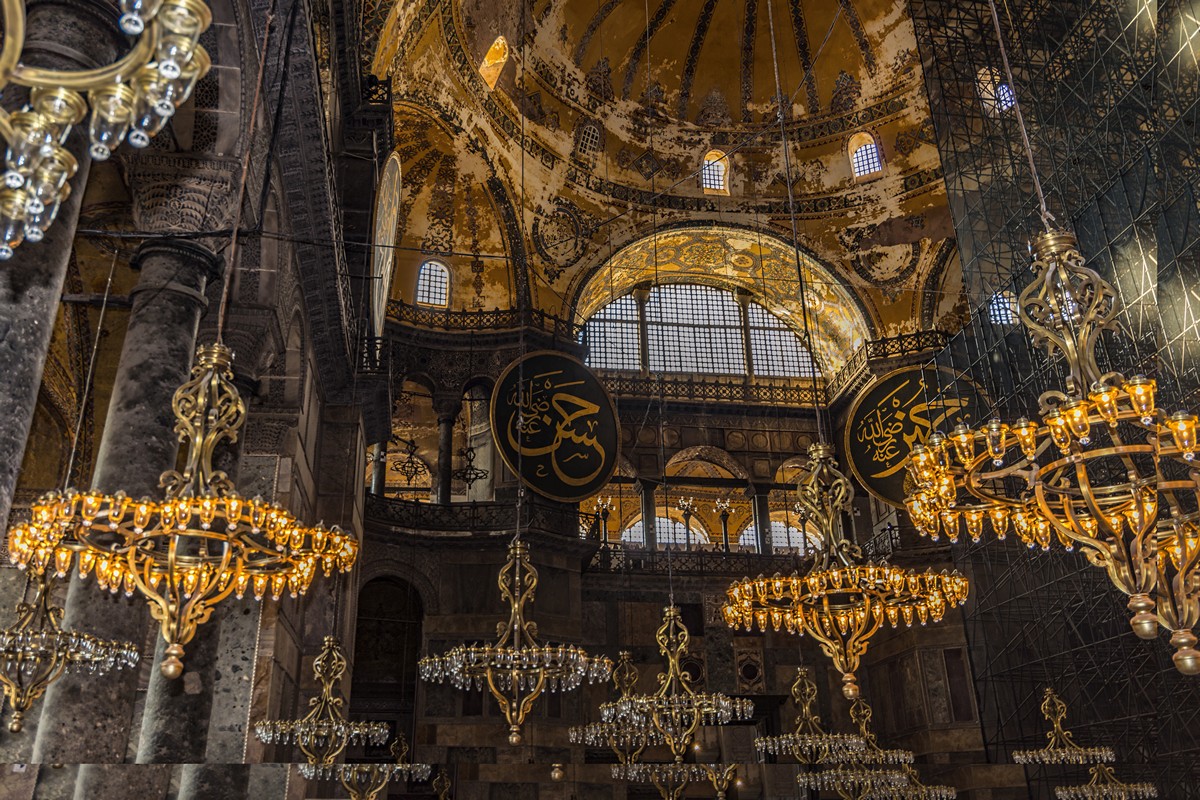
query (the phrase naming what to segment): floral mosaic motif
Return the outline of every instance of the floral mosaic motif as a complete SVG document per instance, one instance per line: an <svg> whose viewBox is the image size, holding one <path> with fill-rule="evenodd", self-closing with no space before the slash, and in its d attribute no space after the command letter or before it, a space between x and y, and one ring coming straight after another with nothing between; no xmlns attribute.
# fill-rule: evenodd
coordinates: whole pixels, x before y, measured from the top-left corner
<svg viewBox="0 0 1200 800"><path fill-rule="evenodd" d="M448 155L442 158L432 191L432 197L429 207L429 224L426 235L422 242L422 248L426 253L448 255L454 251L454 195L458 179L457 160L454 156Z"/></svg>
<svg viewBox="0 0 1200 800"><path fill-rule="evenodd" d="M647 150L633 162L634 169L644 178L648 180L659 172L663 166L661 160L657 157L653 151Z"/></svg>
<svg viewBox="0 0 1200 800"><path fill-rule="evenodd" d="M641 60L648 50L651 40L664 23L675 4L676 0L662 0L630 55L626 67L624 79L622 97L629 100L634 80L638 73Z"/></svg>
<svg viewBox="0 0 1200 800"><path fill-rule="evenodd" d="M895 300L900 292L907 289L907 282L916 271L921 261L922 243L910 243L875 247L855 252L850 259L851 265L857 275L882 291L889 300Z"/></svg>
<svg viewBox="0 0 1200 800"><path fill-rule="evenodd" d="M835 113L842 113L852 111L862 96L862 88L861 83L846 71L842 70L838 75L830 105L830 110Z"/></svg>
<svg viewBox="0 0 1200 800"><path fill-rule="evenodd" d="M552 282L557 281L564 269L575 264L583 253L590 233L582 212L570 201L558 197L551 209L541 211L532 224L532 236L535 248L542 260L547 279Z"/></svg>
<svg viewBox="0 0 1200 800"><path fill-rule="evenodd" d="M867 36L862 22L852 0L839 0L843 17L847 22L853 34L860 51L869 74L874 74L876 67L876 59Z"/></svg>
<svg viewBox="0 0 1200 800"><path fill-rule="evenodd" d="M588 71L586 77L586 85L589 92L594 96L603 100L610 101L615 97L612 81L612 71L608 57L604 56L592 67Z"/></svg>
<svg viewBox="0 0 1200 800"><path fill-rule="evenodd" d="M919 127L902 131L896 136L895 147L896 152L906 157L912 154L922 144L935 145L935 135L932 120L927 117Z"/></svg>
<svg viewBox="0 0 1200 800"><path fill-rule="evenodd" d="M713 127L729 126L733 122L728 103L722 93L714 89L708 93L701 103L696 121L698 125Z"/></svg>

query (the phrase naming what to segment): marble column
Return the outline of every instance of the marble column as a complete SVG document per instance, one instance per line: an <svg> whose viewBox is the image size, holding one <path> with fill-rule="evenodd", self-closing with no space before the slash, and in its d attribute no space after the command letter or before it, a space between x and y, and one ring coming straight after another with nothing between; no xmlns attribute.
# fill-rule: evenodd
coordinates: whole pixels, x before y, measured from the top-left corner
<svg viewBox="0 0 1200 800"><path fill-rule="evenodd" d="M764 554L773 554L773 548L770 512L770 487L767 485L753 484L748 491L751 495L754 521L759 553Z"/></svg>
<svg viewBox="0 0 1200 800"><path fill-rule="evenodd" d="M110 492L122 489L134 497L159 495L158 475L174 466L178 447L171 404L173 393L189 377L199 319L206 306L205 290L220 261L207 247L188 241L162 239L144 242L130 265L142 272L132 295L132 308L97 459L93 487ZM34 750L35 762L83 763L76 786L75 798L151 797L169 776L169 770L104 769L100 766L124 761L130 737L138 673L134 670L114 673L102 679L71 677L56 682L47 693ZM92 632L103 637L143 642L149 613L143 599L119 600L75 579L68 594L64 626ZM203 658L194 645L189 649L189 659Z"/></svg>
<svg viewBox="0 0 1200 800"><path fill-rule="evenodd" d="M438 430L438 447L435 490L437 503L445 505L451 503L451 493L453 462L453 429L461 409L461 396L447 397L434 396L433 401L433 409L437 416Z"/></svg>
<svg viewBox="0 0 1200 800"><path fill-rule="evenodd" d="M644 542L647 549L653 551L657 549L657 537L656 522L657 516L655 500L656 484L651 480L639 479L636 484L637 490L640 495Z"/></svg>
<svg viewBox="0 0 1200 800"><path fill-rule="evenodd" d="M388 443L386 441L375 444L372 463L372 472L370 490L372 495L379 497L384 496L386 492Z"/></svg>
<svg viewBox="0 0 1200 800"><path fill-rule="evenodd" d="M18 475L29 432L73 244L74 234L90 166L86 126L76 126L65 145L78 161L79 169L70 183L72 191L42 242L21 244L13 258L0 268L0 374L5 378L5 391L0 394L0 533L6 527ZM27 28L22 63L32 66L70 70L91 69L114 61L129 45L116 24L116 8L103 0L26 0Z"/></svg>

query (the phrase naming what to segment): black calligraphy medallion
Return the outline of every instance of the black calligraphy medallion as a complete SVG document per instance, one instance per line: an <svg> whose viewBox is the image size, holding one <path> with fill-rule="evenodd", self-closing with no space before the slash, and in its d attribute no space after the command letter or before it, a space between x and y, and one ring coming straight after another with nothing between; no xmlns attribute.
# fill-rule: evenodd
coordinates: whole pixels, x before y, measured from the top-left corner
<svg viewBox="0 0 1200 800"><path fill-rule="evenodd" d="M533 351L509 365L493 389L490 408L492 432L503 461L531 489L550 499L576 503L595 494L608 482L616 468L618 453L618 423L614 404L604 385L580 360L555 351Z"/></svg>
<svg viewBox="0 0 1200 800"><path fill-rule="evenodd" d="M844 451L854 476L875 497L894 506L903 506L906 468L912 446L924 442L934 430L949 434L957 423L976 424L987 407L986 399L976 384L944 368L918 365L899 369L881 377L860 394L852 406L846 422Z"/></svg>

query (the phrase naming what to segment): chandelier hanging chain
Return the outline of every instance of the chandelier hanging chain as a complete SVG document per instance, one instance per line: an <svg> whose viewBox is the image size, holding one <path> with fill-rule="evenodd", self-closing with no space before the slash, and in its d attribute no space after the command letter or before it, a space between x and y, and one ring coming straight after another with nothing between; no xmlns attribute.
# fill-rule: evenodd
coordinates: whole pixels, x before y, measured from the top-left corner
<svg viewBox="0 0 1200 800"><path fill-rule="evenodd" d="M79 411L75 423L71 447L62 482L64 491L70 484L75 461L78 454L80 438L86 417L87 399L92 391L99 346L107 313L117 260L117 252L114 251L100 305L96 330L93 339L84 383L79 394Z"/></svg>
<svg viewBox="0 0 1200 800"><path fill-rule="evenodd" d="M995 0L988 0L989 9L1007 82L1012 95L1012 103L1023 145L1040 210L1040 217L1047 233L1052 230L1055 219L1048 209L1035 162L1033 152L1020 101L1020 94L1016 88L1001 27Z"/></svg>
<svg viewBox="0 0 1200 800"><path fill-rule="evenodd" d="M790 152L784 109L785 96L781 84L772 2L767 0L767 12L775 86L777 123L779 127L781 148L785 169L785 179L794 258L797 277L805 344L813 361L812 383L813 405L819 443L827 441L820 405L817 378L821 371L817 361L817 353L811 335L809 320L809 305L807 301L807 290L800 253ZM816 62L824 48L844 8L839 4L823 40L801 78L800 85L811 79L811 74Z"/></svg>

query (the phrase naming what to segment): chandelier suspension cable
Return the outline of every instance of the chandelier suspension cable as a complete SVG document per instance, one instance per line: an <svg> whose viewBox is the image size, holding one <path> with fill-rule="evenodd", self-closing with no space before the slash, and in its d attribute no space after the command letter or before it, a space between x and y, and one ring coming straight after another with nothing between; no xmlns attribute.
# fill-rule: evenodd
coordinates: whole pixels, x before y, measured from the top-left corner
<svg viewBox="0 0 1200 800"><path fill-rule="evenodd" d="M100 306L96 330L93 340L83 387L80 393L80 406L75 424L72 443L62 482L64 491L70 484L86 414L87 400L91 393L93 385L98 351L108 307L114 277L118 251L114 250Z"/></svg>
<svg viewBox="0 0 1200 800"><path fill-rule="evenodd" d="M812 378L813 405L817 428L818 442L824 444L833 439L832 429L826 439L825 422L833 423L823 419L819 401L818 376L822 371L810 330L807 291L800 254L794 190L792 183L791 157L784 113L784 97L781 84L772 2L767 0L767 7L777 107L776 111L785 170L785 175L792 240L805 340L813 367ZM801 86L811 78L812 71L832 33L834 27L843 10L840 4L820 46L814 55L801 81Z"/></svg>
<svg viewBox="0 0 1200 800"><path fill-rule="evenodd" d="M266 61L272 25L274 20L277 0L271 0L265 18L259 56L255 88L245 129L244 149L237 193L233 211L233 218L218 308L216 341L223 344L224 325L231 292L231 286L237 263L238 236L253 150L253 140L264 81Z"/></svg>
<svg viewBox="0 0 1200 800"><path fill-rule="evenodd" d="M1040 217L1046 232L1053 230L1054 216L1049 212L1038 173L1019 97L1015 84L1000 23L998 12L994 0L988 0L990 15L997 38L999 51L1009 89L1011 90L1014 110L1017 122L1040 210Z"/></svg>

